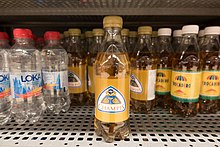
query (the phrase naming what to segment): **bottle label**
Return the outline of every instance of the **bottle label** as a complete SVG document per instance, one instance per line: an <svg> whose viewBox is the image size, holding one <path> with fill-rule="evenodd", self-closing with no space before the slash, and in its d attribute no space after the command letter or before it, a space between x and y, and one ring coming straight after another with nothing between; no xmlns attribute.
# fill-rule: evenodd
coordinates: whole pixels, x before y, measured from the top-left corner
<svg viewBox="0 0 220 147"><path fill-rule="evenodd" d="M42 72L43 76L43 88L47 90L56 90L54 89L60 90L64 88L67 90L68 86L68 72L66 71L54 72L50 72L44 71Z"/></svg>
<svg viewBox="0 0 220 147"><path fill-rule="evenodd" d="M201 72L192 72L176 71L172 71L172 75L171 90L171 98L177 101L184 102L197 102L199 97L200 88L201 82Z"/></svg>
<svg viewBox="0 0 220 147"><path fill-rule="evenodd" d="M130 100L129 102L130 95L129 86L130 82L128 76L124 78L114 79L110 79L102 78L97 76L95 79L96 88L95 89L95 98L96 102L95 115L98 120L105 122L113 123L120 122L127 120L129 117L129 106Z"/></svg>
<svg viewBox="0 0 220 147"><path fill-rule="evenodd" d="M166 95L170 93L171 85L171 71L172 73L171 69L157 69L156 87L156 94L161 95Z"/></svg>
<svg viewBox="0 0 220 147"><path fill-rule="evenodd" d="M10 82L11 88L12 98L30 98L34 96L40 96L42 93L42 83L41 72L23 72L19 73L14 73L10 75Z"/></svg>
<svg viewBox="0 0 220 147"><path fill-rule="evenodd" d="M72 93L82 93L86 91L87 89L87 85L86 81L87 83L86 76L87 76L86 73L86 65L79 65L81 66L73 67L68 67L68 82L69 92Z"/></svg>
<svg viewBox="0 0 220 147"><path fill-rule="evenodd" d="M93 73L93 66L88 66L88 88L89 92L94 93L95 91L94 90L94 86Z"/></svg>
<svg viewBox="0 0 220 147"><path fill-rule="evenodd" d="M202 99L215 100L219 99L220 91L220 71L203 71L202 74L202 81L200 94L200 98Z"/></svg>
<svg viewBox="0 0 220 147"><path fill-rule="evenodd" d="M156 74L156 70L141 70L135 69L137 70L132 70L130 85L131 94L131 98L135 99L136 100L144 101L149 100L153 100L155 97L155 92Z"/></svg>
<svg viewBox="0 0 220 147"><path fill-rule="evenodd" d="M5 97L9 96L11 92L10 91L10 86L9 73L7 72L0 72L0 99Z"/></svg>

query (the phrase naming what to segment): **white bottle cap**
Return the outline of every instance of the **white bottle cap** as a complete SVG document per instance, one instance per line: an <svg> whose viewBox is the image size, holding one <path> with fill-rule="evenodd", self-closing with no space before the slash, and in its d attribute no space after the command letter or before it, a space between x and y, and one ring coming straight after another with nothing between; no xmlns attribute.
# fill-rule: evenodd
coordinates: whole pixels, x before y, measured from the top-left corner
<svg viewBox="0 0 220 147"><path fill-rule="evenodd" d="M199 37L203 37L205 33L205 31L204 30L200 30L198 35Z"/></svg>
<svg viewBox="0 0 220 147"><path fill-rule="evenodd" d="M173 37L181 37L182 35L182 30L174 30L173 33Z"/></svg>
<svg viewBox="0 0 220 147"><path fill-rule="evenodd" d="M171 36L172 31L171 28L162 28L158 29L158 36Z"/></svg>
<svg viewBox="0 0 220 147"><path fill-rule="evenodd" d="M182 33L185 34L198 34L199 28L199 26L197 25L186 25L182 27Z"/></svg>
<svg viewBox="0 0 220 147"><path fill-rule="evenodd" d="M220 33L220 27L218 26L209 26L211 27L206 27L204 33L205 31L205 35L209 35L213 34L214 35L219 35Z"/></svg>

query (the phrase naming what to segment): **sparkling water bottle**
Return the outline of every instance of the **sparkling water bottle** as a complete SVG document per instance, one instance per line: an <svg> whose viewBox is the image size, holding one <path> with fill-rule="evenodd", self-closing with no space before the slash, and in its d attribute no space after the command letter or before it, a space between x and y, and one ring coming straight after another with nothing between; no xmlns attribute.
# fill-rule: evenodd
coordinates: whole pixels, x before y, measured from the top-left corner
<svg viewBox="0 0 220 147"><path fill-rule="evenodd" d="M9 65L10 77L11 93L13 101L12 113L16 122L20 124L24 123L28 120L33 123L39 120L46 107L43 99L42 92L42 88L41 65L41 56L39 51L35 49L35 48L30 41L31 39L27 29L14 29L13 33L16 41L15 45L13 45L9 53Z"/></svg>
<svg viewBox="0 0 220 147"><path fill-rule="evenodd" d="M41 53L42 57L42 66L43 84L43 88L44 98L46 102L48 110L53 113L58 115L61 111L65 112L69 109L70 105L70 101L68 89L68 70L67 72L68 64L68 59L67 52L62 47L60 44L60 33L58 32L49 31L44 34L44 38L46 42L46 46L43 49Z"/></svg>
<svg viewBox="0 0 220 147"><path fill-rule="evenodd" d="M8 53L7 51L10 47L8 43L8 37L6 33L4 32L0 32L0 69L0 125L7 123L10 118L11 114L12 100L10 96L10 89L9 72L8 57Z"/></svg>

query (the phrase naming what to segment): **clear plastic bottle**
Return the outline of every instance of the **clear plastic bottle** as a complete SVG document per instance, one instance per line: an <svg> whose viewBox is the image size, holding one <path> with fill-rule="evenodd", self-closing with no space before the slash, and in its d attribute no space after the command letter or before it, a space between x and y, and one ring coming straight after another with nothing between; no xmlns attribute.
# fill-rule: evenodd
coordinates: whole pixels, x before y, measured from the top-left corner
<svg viewBox="0 0 220 147"><path fill-rule="evenodd" d="M150 113L153 108L154 108L155 104L155 93L156 75L157 61L157 57L153 54L151 46L151 41L152 27L148 26L142 26L138 28L138 35L139 35L137 44L136 48L138 52L137 52L136 56L132 57L131 60L131 82L130 86L131 94L131 107L135 112L144 113Z"/></svg>
<svg viewBox="0 0 220 147"><path fill-rule="evenodd" d="M213 27L206 27L205 30L205 38L202 44L201 43L200 54L202 61L202 79L199 103L200 109L200 113L208 113L206 114L212 113L216 113L218 110L218 102L220 94L220 61L219 54L220 48L219 41L220 27L216 26L211 26Z"/></svg>
<svg viewBox="0 0 220 147"><path fill-rule="evenodd" d="M200 30L198 36L198 43L200 48L203 43L205 36L204 38L204 34L205 30Z"/></svg>
<svg viewBox="0 0 220 147"><path fill-rule="evenodd" d="M159 48L158 56L159 56L157 67L157 71L156 88L156 94L155 92L156 98L156 104L160 107L164 108L168 108L170 104L170 93L171 85L172 59L172 53L171 36L172 30L169 28L161 28L158 30Z"/></svg>
<svg viewBox="0 0 220 147"><path fill-rule="evenodd" d="M94 73L93 69L93 65L95 62L97 55L98 52L101 51L101 44L103 40L104 32L104 30L102 29L93 29L92 33L93 31L94 40L90 50L90 53L88 59L88 91L90 96L89 101L89 105L90 105L94 106L95 104L95 89L93 73Z"/></svg>
<svg viewBox="0 0 220 147"><path fill-rule="evenodd" d="M183 26L182 31L183 35L183 39L179 47L178 51L172 61L172 71L171 92L171 99L170 112L176 114L178 114L183 117L189 117L194 116L197 114L199 106L198 103L200 89L201 79L201 68L198 42L197 40L197 36L199 28L199 26L195 25L185 25L187 26Z"/></svg>
<svg viewBox="0 0 220 147"><path fill-rule="evenodd" d="M175 54L176 50L178 52L177 50L182 40L182 30L174 30L173 32L173 36L172 47Z"/></svg>
<svg viewBox="0 0 220 147"><path fill-rule="evenodd" d="M104 18L103 23L105 32L105 36L102 45L102 51L99 51L94 65L95 77L95 98L96 102L95 111L95 131L97 135L102 136L106 142L112 142L116 139L125 139L129 134L130 127L129 126L129 103L130 93L129 89L130 79L130 64L128 55L126 52L124 44L122 43L121 34L121 30L123 21L121 17L117 16L108 16Z"/></svg>
<svg viewBox="0 0 220 147"><path fill-rule="evenodd" d="M137 32L135 31L129 31L129 44L131 52L132 52L130 56L129 57L131 58L133 54L137 53L135 52L135 48L137 41Z"/></svg>
<svg viewBox="0 0 220 147"><path fill-rule="evenodd" d="M60 33L58 32L49 31L44 34L44 38L46 42L46 46L43 49L41 53L42 57L42 69L43 85L43 89L44 99L47 105L47 107L48 111L53 113L58 115L61 111L65 112L69 110L70 105L70 101L68 87L68 58L67 53L62 47L60 44Z"/></svg>
<svg viewBox="0 0 220 147"><path fill-rule="evenodd" d="M8 52L10 48L9 44L8 43L8 35L4 32L0 32L0 63L1 61L0 68L0 125L4 125L6 123L10 120L12 104L12 101L10 93L10 88L9 71L9 65L8 56Z"/></svg>
<svg viewBox="0 0 220 147"><path fill-rule="evenodd" d="M30 42L31 39L26 29L14 29L13 33L15 38L16 42L12 47L9 53L10 80L11 89L11 93L13 100L13 106L12 111L15 121L20 124L25 123L28 119L32 123L38 121L45 110L46 109L44 99L43 101L42 88L41 65L41 57L40 53Z"/></svg>
<svg viewBox="0 0 220 147"><path fill-rule="evenodd" d="M92 31L86 31L85 34L85 42L86 40L85 44L86 42L85 46L85 50L87 54L90 52L91 47L93 43L93 35Z"/></svg>
<svg viewBox="0 0 220 147"><path fill-rule="evenodd" d="M63 35L64 33L64 39L63 48L67 51L69 44L70 40L69 36L69 32L68 31L64 31Z"/></svg>
<svg viewBox="0 0 220 147"><path fill-rule="evenodd" d="M129 56L129 58L132 53L131 49L130 48L129 39L128 41L129 35L129 29L124 28L124 29L121 30L122 41L124 44L128 53Z"/></svg>
<svg viewBox="0 0 220 147"><path fill-rule="evenodd" d="M156 31L152 31L151 41L152 51L157 54L158 53L160 52L159 49L158 34L158 32Z"/></svg>
<svg viewBox="0 0 220 147"><path fill-rule="evenodd" d="M38 38L36 42L36 48L41 51L42 49L45 45L44 38Z"/></svg>
<svg viewBox="0 0 220 147"><path fill-rule="evenodd" d="M80 106L78 105L83 105L87 104L88 100L87 85L87 65L86 54L81 46L80 37L81 31L80 29L76 29L72 28L74 29L69 29L70 36L70 40L67 52L68 52L68 58L69 56L68 65L68 85L70 94L71 104L71 105L75 105Z"/></svg>

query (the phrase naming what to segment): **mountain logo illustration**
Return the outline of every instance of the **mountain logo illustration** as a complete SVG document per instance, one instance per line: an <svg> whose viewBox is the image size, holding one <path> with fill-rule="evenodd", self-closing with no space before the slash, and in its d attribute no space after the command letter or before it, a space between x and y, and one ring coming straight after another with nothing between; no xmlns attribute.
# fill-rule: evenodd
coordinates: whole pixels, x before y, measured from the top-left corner
<svg viewBox="0 0 220 147"><path fill-rule="evenodd" d="M207 77L207 80L219 80L219 77L216 75L211 75Z"/></svg>
<svg viewBox="0 0 220 147"><path fill-rule="evenodd" d="M161 85L157 84L159 85L156 85L156 89L159 89L157 90L161 89L165 89L165 87Z"/></svg>
<svg viewBox="0 0 220 147"><path fill-rule="evenodd" d="M164 73L160 72L158 72L157 75L157 77L166 77L166 75Z"/></svg>
<svg viewBox="0 0 220 147"><path fill-rule="evenodd" d="M178 75L180 76L177 76L176 75L175 80L181 81L185 81L186 82L187 81L186 77L182 76Z"/></svg>
<svg viewBox="0 0 220 147"><path fill-rule="evenodd" d="M72 87L80 87L81 85L82 84L80 79L74 72L70 71L68 73L68 78L69 86Z"/></svg>
<svg viewBox="0 0 220 147"><path fill-rule="evenodd" d="M178 95L185 95L185 93L181 90L180 89L173 92L176 93Z"/></svg>
<svg viewBox="0 0 220 147"><path fill-rule="evenodd" d="M210 89L206 90L206 92L210 93L217 92L215 89Z"/></svg>
<svg viewBox="0 0 220 147"><path fill-rule="evenodd" d="M112 113L123 112L126 108L126 102L123 95L114 87L112 86L107 87L104 91L103 89L102 93L99 95L97 105L99 111L107 112L108 113Z"/></svg>
<svg viewBox="0 0 220 147"><path fill-rule="evenodd" d="M141 93L143 90L142 85L139 80L135 77L136 76L132 74L131 77L130 83L130 87L131 91L137 93Z"/></svg>

